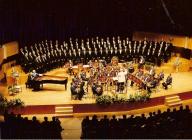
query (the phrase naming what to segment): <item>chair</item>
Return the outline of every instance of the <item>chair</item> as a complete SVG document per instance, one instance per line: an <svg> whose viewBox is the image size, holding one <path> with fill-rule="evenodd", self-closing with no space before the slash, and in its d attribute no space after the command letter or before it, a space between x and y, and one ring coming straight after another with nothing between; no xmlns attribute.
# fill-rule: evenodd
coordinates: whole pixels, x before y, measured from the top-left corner
<svg viewBox="0 0 192 140"><path fill-rule="evenodd" d="M159 90L158 86L154 88L152 88L152 92L153 92L157 93Z"/></svg>
<svg viewBox="0 0 192 140"><path fill-rule="evenodd" d="M32 87L31 82L31 77L29 75L26 83L25 82L26 88L31 88Z"/></svg>
<svg viewBox="0 0 192 140"><path fill-rule="evenodd" d="M30 88L31 86L29 82L25 82L26 88Z"/></svg>
<svg viewBox="0 0 192 140"><path fill-rule="evenodd" d="M168 84L168 86L167 84L168 88L172 88L173 87L172 83Z"/></svg>
<svg viewBox="0 0 192 140"><path fill-rule="evenodd" d="M153 89L152 87L152 92L156 92L155 93L159 92L160 81Z"/></svg>

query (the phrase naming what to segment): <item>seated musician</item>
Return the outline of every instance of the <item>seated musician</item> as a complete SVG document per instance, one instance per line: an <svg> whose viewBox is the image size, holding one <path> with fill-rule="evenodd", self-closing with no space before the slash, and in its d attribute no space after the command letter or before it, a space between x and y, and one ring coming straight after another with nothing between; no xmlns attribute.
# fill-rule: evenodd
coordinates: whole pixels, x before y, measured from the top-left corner
<svg viewBox="0 0 192 140"><path fill-rule="evenodd" d="M150 75L153 76L155 75L155 68L156 67L152 66L149 72Z"/></svg>
<svg viewBox="0 0 192 140"><path fill-rule="evenodd" d="M34 70L30 73L31 79L32 80L33 80L40 76L42 76L42 74L37 73L36 70Z"/></svg>
<svg viewBox="0 0 192 140"><path fill-rule="evenodd" d="M149 82L151 83L147 84L147 87L146 87L149 92L151 93L151 89L156 87L158 85L158 81L154 78Z"/></svg>
<svg viewBox="0 0 192 140"><path fill-rule="evenodd" d="M144 73L144 71L140 69L139 68L138 73L137 71L135 75L137 78L141 78Z"/></svg>
<svg viewBox="0 0 192 140"><path fill-rule="evenodd" d="M166 90L167 88L169 87L167 86L172 84L172 78L171 73L167 78L165 82L162 83L163 86Z"/></svg>
<svg viewBox="0 0 192 140"><path fill-rule="evenodd" d="M97 83L93 83L92 88L92 90L93 94L98 96L102 95L103 91L103 87L102 87L101 83L95 82Z"/></svg>
<svg viewBox="0 0 192 140"><path fill-rule="evenodd" d="M88 64L91 69L93 67L93 63L90 59L88 63Z"/></svg>
<svg viewBox="0 0 192 140"><path fill-rule="evenodd" d="M86 76L86 72L82 70L80 74L81 79L84 81L88 81L88 78Z"/></svg>
<svg viewBox="0 0 192 140"><path fill-rule="evenodd" d="M180 64L181 64L179 57L178 55L174 63L174 67L176 71L177 72L178 72Z"/></svg>
<svg viewBox="0 0 192 140"><path fill-rule="evenodd" d="M164 75L163 70L158 74L158 78L160 81L164 79Z"/></svg>
<svg viewBox="0 0 192 140"><path fill-rule="evenodd" d="M107 64L106 60L101 60L102 66L105 67L107 66Z"/></svg>
<svg viewBox="0 0 192 140"><path fill-rule="evenodd" d="M39 90L40 87L38 87L35 80L37 80L35 79L41 76L43 76L43 75L36 72L36 70L33 70L29 75L30 78L28 79L30 79L29 84L30 86L31 84L31 87L35 90Z"/></svg>
<svg viewBox="0 0 192 140"><path fill-rule="evenodd" d="M120 69L120 71L117 75L117 92L122 92L124 89L124 85L126 81L126 77L127 73L124 69Z"/></svg>
<svg viewBox="0 0 192 140"><path fill-rule="evenodd" d="M69 60L69 66L68 71L69 75L72 75L73 73L73 64L72 60Z"/></svg>
<svg viewBox="0 0 192 140"><path fill-rule="evenodd" d="M144 82L144 89L148 88L147 87L147 84L152 80L150 75L146 75L148 76L144 77L143 84Z"/></svg>
<svg viewBox="0 0 192 140"><path fill-rule="evenodd" d="M144 73L143 70L139 69L138 70L135 74L136 77L140 79ZM132 87L134 85L134 81L132 79L131 82L130 86Z"/></svg>
<svg viewBox="0 0 192 140"><path fill-rule="evenodd" d="M75 83L72 82L71 84L71 88L70 86L72 96L76 95L77 94L75 88L76 90L76 86Z"/></svg>
<svg viewBox="0 0 192 140"><path fill-rule="evenodd" d="M133 73L134 71L133 63L131 62L128 69L129 73Z"/></svg>
<svg viewBox="0 0 192 140"><path fill-rule="evenodd" d="M143 66L145 63L145 59L142 55L141 57L138 65L138 69L144 68L143 67Z"/></svg>
<svg viewBox="0 0 192 140"><path fill-rule="evenodd" d="M84 90L83 85L78 83L72 82L71 85L71 93L74 98L75 96L75 99L77 99L81 100L84 94Z"/></svg>
<svg viewBox="0 0 192 140"><path fill-rule="evenodd" d="M150 84L151 85L150 88L155 88L157 86L158 82L154 77Z"/></svg>

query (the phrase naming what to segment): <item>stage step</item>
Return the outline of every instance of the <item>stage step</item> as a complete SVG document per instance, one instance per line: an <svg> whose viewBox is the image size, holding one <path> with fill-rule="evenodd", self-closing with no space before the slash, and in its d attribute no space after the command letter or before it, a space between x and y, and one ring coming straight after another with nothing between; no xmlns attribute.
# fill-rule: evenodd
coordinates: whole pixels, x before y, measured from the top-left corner
<svg viewBox="0 0 192 140"><path fill-rule="evenodd" d="M173 99L171 100L167 100L166 103L168 103L179 102L182 100L180 99Z"/></svg>
<svg viewBox="0 0 192 140"><path fill-rule="evenodd" d="M168 96L164 99L169 100L174 99L178 99L180 97L177 95L173 96Z"/></svg>
<svg viewBox="0 0 192 140"><path fill-rule="evenodd" d="M63 106L65 107L61 106L60 108L60 106L55 108L58 110L72 110L73 108L73 106Z"/></svg>
<svg viewBox="0 0 192 140"><path fill-rule="evenodd" d="M165 104L170 107L177 106L183 105L182 104L182 102L179 96L177 95L173 95L175 96L171 96L165 97Z"/></svg>
<svg viewBox="0 0 192 140"><path fill-rule="evenodd" d="M55 112L56 114L69 113L73 113L73 110L56 110Z"/></svg>
<svg viewBox="0 0 192 140"><path fill-rule="evenodd" d="M69 105L67 106L56 106L55 109L55 114L58 115L59 118L63 117L61 118L63 118L67 117L65 118L69 117L73 117L73 106Z"/></svg>
<svg viewBox="0 0 192 140"><path fill-rule="evenodd" d="M169 105L170 107L181 106L182 105L182 101L179 102L174 103L170 103Z"/></svg>

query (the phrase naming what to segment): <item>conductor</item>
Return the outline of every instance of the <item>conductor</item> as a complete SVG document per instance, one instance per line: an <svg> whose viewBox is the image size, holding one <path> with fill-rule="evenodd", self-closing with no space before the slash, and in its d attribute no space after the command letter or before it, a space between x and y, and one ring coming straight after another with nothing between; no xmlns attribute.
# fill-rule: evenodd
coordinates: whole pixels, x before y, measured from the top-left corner
<svg viewBox="0 0 192 140"><path fill-rule="evenodd" d="M118 80L117 85L117 92L121 92L122 93L124 89L124 85L126 81L126 77L127 73L124 69L120 69L120 71L117 75L117 82Z"/></svg>

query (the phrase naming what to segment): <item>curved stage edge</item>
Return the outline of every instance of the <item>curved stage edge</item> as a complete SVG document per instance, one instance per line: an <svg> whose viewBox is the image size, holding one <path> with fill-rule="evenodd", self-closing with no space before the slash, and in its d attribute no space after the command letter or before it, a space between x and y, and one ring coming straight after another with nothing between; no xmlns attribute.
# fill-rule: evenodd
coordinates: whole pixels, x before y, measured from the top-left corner
<svg viewBox="0 0 192 140"><path fill-rule="evenodd" d="M73 106L73 114L84 113L90 114L95 113L101 112L105 113L110 112L122 112L145 108L150 107L154 107L160 105L165 105L165 97L167 96L163 96L159 97L152 98L148 101L144 102L138 102L123 104L113 104L105 106L92 103L93 104L69 104L51 105L29 105L24 107L24 108L12 110L8 110L11 112L13 112L17 114L27 115L36 114L55 114L55 107L58 106L62 107L69 106ZM174 95L179 95L180 99L183 101L187 100L192 99L192 91L188 91L190 92L184 92L176 94Z"/></svg>

